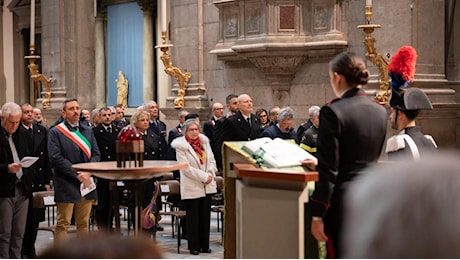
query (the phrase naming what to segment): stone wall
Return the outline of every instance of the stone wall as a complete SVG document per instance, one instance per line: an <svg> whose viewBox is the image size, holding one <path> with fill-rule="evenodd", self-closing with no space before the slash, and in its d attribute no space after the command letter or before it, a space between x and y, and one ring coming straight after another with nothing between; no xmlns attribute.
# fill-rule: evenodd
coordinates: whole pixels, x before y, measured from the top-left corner
<svg viewBox="0 0 460 260"><path fill-rule="evenodd" d="M247 0L227 1L211 1L183 0L171 2L173 12L172 19L172 40L175 45L172 58L195 75L197 70L197 33L194 24L198 22L190 18L196 12L198 3L203 3L204 14L202 22L204 26L204 77L203 82L197 82L193 75L190 83L202 83L206 86L209 102L225 102L225 97L231 93L239 94L246 93L254 99L254 110L261 107L268 108L273 105L291 106L296 114L295 128L306 119L308 106L322 104L335 97L329 85L328 64L330 57L323 55L313 58L307 57L296 72L286 91L277 91L272 80L252 62L249 56L237 59L223 58L222 49L236 43L224 43L221 37L223 17L217 5L237 4L241 6L258 1ZM413 45L419 53L416 78L413 85L425 89L433 101L435 107L434 111L423 113L418 122L424 132L432 134L441 147L459 147L459 128L460 124L458 88L458 74L458 66L451 66L451 82L446 77L444 63L444 28L444 1L422 1L402 0L400 1L379 1L374 3L372 23L381 24L382 28L376 30L375 34L377 51L385 55L395 53L397 49L403 45ZM263 1L265 5L280 3L298 5L304 4L309 6L303 18L315 14L307 11L316 10L314 6L325 4L339 15L338 21L330 20L347 43L346 49L361 53L363 58L366 51L363 44L364 33L356 27L365 23L364 10L365 1L328 1L315 0L295 1ZM366 62L372 74L368 87L370 91L378 89L378 71L372 63ZM276 41L277 36L283 41L285 36L271 35L268 40L262 35L258 42ZM454 54L459 53L459 47L453 43L452 47ZM449 61L457 65L459 59L454 57ZM459 26L459 18L455 21L457 33ZM270 20L262 22L274 23ZM458 35L453 39L458 41ZM240 39L242 33L238 31ZM238 44L238 38L234 41Z"/></svg>

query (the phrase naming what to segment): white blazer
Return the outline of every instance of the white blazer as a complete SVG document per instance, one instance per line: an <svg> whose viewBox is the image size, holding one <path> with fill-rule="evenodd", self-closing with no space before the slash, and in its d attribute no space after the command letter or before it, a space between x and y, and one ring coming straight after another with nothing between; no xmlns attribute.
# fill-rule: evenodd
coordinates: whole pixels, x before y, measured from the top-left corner
<svg viewBox="0 0 460 260"><path fill-rule="evenodd" d="M192 199L204 197L208 194L217 193L217 185L215 180L206 185L203 182L207 181L209 175L215 177L217 170L216 163L210 144L209 140L205 135L200 133L199 138L203 149L206 155L206 160L203 166L201 165L198 157L192 147L183 136L174 139L171 145L176 151L176 160L179 162L188 164L188 168L180 170L180 183L181 199Z"/></svg>

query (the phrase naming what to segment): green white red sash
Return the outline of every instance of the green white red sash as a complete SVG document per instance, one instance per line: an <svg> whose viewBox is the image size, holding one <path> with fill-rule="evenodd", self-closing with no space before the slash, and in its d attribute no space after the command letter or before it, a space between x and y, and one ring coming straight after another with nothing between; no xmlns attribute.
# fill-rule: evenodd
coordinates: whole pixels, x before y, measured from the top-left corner
<svg viewBox="0 0 460 260"><path fill-rule="evenodd" d="M92 158L91 157L91 145L87 138L86 137L82 135L80 131L70 131L67 126L63 123L59 124L55 127L68 138L73 142L84 152L88 159Z"/></svg>

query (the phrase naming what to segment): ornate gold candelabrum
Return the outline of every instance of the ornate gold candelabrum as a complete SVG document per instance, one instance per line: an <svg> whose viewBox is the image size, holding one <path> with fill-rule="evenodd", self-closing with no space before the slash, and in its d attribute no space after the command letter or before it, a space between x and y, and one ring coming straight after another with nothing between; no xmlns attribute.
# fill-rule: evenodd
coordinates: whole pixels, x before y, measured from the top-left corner
<svg viewBox="0 0 460 260"><path fill-rule="evenodd" d="M380 28L381 26L377 24L370 24L372 13L372 6L365 6L365 13L367 24L358 26L358 29L362 29L366 34L364 41L365 46L367 51L366 58L374 64L378 68L380 75L380 90L376 94L375 99L381 104L387 104L389 100L389 85L388 66L388 62L381 53L377 53L375 46L376 41L372 34L376 28Z"/></svg>
<svg viewBox="0 0 460 260"><path fill-rule="evenodd" d="M43 97L42 104L43 108L46 109L50 107L51 91L51 83L53 83L57 80L51 77L47 77L43 74L40 73L38 64L35 62L41 57L35 54L35 45L30 45L29 50L29 55L24 57L24 58L29 60L29 64L28 66L33 82L34 89L34 93L39 92L38 84L40 81L44 89L42 92Z"/></svg>
<svg viewBox="0 0 460 260"><path fill-rule="evenodd" d="M191 77L191 73L187 72L182 72L180 68L173 66L170 55L168 53L169 48L173 46L172 44L166 44L166 30L162 34L162 45L157 46L154 48L159 48L163 53L160 57L165 67L165 72L169 75L175 78L179 85L179 89L177 95L178 96L174 101L174 108L183 108L185 104L184 100L185 92L186 94L187 85Z"/></svg>

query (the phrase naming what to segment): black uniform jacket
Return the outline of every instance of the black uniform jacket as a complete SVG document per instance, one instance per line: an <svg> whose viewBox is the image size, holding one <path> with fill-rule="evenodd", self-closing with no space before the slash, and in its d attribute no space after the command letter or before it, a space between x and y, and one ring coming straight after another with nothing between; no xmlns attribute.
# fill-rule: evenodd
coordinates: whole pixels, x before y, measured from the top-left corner
<svg viewBox="0 0 460 260"><path fill-rule="evenodd" d="M414 127L410 127L403 129L403 133L410 136L414 142L418 150L421 158L434 152L436 152L436 148L435 144L422 133L419 127L415 126ZM414 160L410 147L405 140L405 147L396 151L388 152L388 160Z"/></svg>
<svg viewBox="0 0 460 260"><path fill-rule="evenodd" d="M363 90L358 88L353 88L344 93L342 97L334 100L320 109L320 124L317 145L317 151L319 180L315 185L315 189L310 201L312 216L325 217L327 207L339 207L333 218L341 219L342 193L342 184L352 180L361 170L378 160L385 140L388 116L384 107L371 100ZM333 196L338 200L331 199L331 183L334 187Z"/></svg>
<svg viewBox="0 0 460 260"><path fill-rule="evenodd" d="M47 129L43 125L33 124L32 129L32 136L28 131L21 123L18 128L18 132L20 132L22 136L26 136L30 137L31 142L29 144L30 154L27 155L40 158L30 167L33 173L33 182L32 191L44 191L46 190L44 186L46 184L50 185L51 175L51 169L49 160L47 147L48 137Z"/></svg>
<svg viewBox="0 0 460 260"><path fill-rule="evenodd" d="M222 141L247 141L256 139L261 137L261 127L259 119L255 114L251 114L251 125L245 120L241 112L239 111L222 122L224 123L223 127L223 136Z"/></svg>

